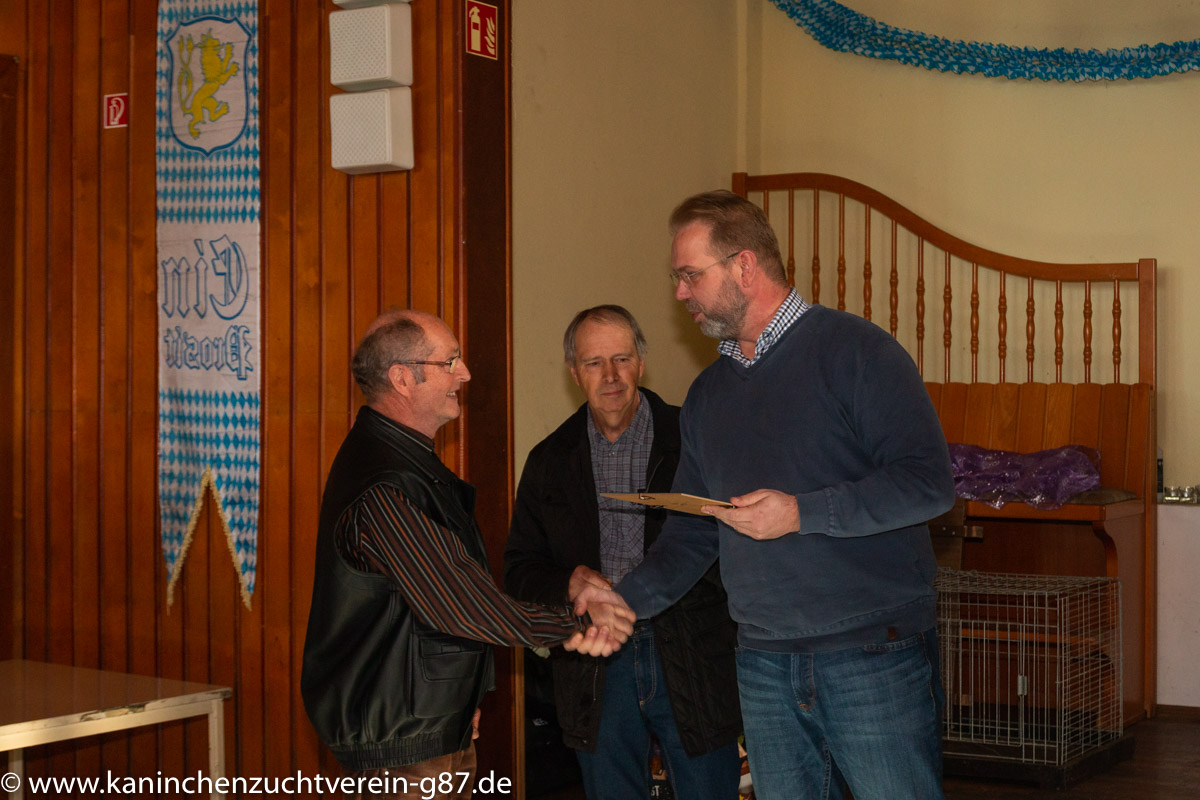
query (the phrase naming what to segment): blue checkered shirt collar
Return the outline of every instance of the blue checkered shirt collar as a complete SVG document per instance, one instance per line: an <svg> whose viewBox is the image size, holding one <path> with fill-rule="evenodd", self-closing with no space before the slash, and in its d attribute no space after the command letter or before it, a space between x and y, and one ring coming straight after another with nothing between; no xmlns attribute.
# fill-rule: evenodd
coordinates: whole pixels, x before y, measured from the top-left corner
<svg viewBox="0 0 1200 800"><path fill-rule="evenodd" d="M719 353L732 358L744 366L750 366L759 360L778 340L788 328L800 318L812 305L805 303L793 287L789 292L779 308L757 339L753 358L745 358L736 339L724 339L718 345Z"/></svg>

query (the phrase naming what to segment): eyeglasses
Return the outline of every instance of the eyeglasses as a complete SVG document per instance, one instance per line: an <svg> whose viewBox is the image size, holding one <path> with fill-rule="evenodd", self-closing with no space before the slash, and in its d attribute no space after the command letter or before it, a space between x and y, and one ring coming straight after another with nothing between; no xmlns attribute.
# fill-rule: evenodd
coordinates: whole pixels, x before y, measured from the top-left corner
<svg viewBox="0 0 1200 800"><path fill-rule="evenodd" d="M720 264L730 259L739 254L741 250L732 253L704 267L686 272L672 270L668 273L676 288L681 281L687 283L688 287L693 287L693 282L696 277L713 266Z"/></svg>
<svg viewBox="0 0 1200 800"><path fill-rule="evenodd" d="M430 365L443 366L449 373L453 374L457 366L462 360L461 353L443 361L415 360L407 360L392 362L396 364L413 365Z"/></svg>

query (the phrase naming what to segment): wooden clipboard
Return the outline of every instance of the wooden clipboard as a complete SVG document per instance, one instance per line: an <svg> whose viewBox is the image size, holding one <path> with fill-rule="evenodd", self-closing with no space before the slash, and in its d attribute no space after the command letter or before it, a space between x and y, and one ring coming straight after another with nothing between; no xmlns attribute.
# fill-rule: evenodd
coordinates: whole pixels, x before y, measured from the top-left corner
<svg viewBox="0 0 1200 800"><path fill-rule="evenodd" d="M731 503L692 495L684 493L601 493L601 496L649 506L655 508L664 508L691 514L709 516L702 514L700 508L708 505L726 507L733 507Z"/></svg>

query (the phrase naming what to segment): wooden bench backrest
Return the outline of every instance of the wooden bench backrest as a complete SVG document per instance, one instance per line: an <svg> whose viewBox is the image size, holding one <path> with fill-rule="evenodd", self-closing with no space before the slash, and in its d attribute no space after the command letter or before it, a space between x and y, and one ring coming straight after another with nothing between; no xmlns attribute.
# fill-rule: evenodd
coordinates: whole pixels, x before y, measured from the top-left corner
<svg viewBox="0 0 1200 800"><path fill-rule="evenodd" d="M1152 390L1147 384L979 383L929 383L925 384L939 416L947 442L968 444L994 449L1026 453L1073 444L1095 448L1100 454L1101 486L1131 490L1143 498L1156 477L1148 474L1148 465L1153 463L1157 454L1147 452L1153 441Z"/></svg>
<svg viewBox="0 0 1200 800"><path fill-rule="evenodd" d="M947 232L874 189L842 177L819 173L757 175L733 174L733 191L762 206L776 231L789 279L807 300L846 310L877 322L908 349L926 381L1114 383L1156 383L1156 264L1153 258L1121 263L1054 263L1022 258L982 248Z"/></svg>

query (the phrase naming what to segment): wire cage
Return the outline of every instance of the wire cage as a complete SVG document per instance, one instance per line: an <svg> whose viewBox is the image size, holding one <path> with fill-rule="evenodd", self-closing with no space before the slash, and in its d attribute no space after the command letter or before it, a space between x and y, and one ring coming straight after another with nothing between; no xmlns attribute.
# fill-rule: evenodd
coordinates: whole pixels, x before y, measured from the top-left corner
<svg viewBox="0 0 1200 800"><path fill-rule="evenodd" d="M943 751L947 759L964 758L1060 767L1118 741L1122 735L1122 654L1119 581L1115 578L1048 576L972 572L942 568L938 575L938 626L943 684L946 692Z"/></svg>

